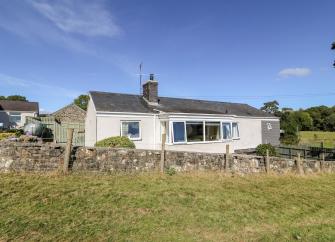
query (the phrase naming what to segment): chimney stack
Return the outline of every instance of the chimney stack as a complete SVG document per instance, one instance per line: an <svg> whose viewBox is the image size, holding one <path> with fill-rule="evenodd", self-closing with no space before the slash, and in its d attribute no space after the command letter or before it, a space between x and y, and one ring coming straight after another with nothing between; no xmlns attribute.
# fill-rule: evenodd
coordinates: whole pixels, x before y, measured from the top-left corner
<svg viewBox="0 0 335 242"><path fill-rule="evenodd" d="M152 105L158 104L158 82L155 80L154 75L154 74L150 74L149 79L144 85L143 83L143 98L145 98L149 103L150 104L154 104Z"/></svg>

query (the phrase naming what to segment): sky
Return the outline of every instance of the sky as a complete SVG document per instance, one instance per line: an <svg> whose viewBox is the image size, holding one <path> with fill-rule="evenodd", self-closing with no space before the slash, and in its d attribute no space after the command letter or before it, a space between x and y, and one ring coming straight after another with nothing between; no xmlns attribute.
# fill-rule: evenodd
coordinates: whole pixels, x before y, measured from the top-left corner
<svg viewBox="0 0 335 242"><path fill-rule="evenodd" d="M277 100L281 107L304 108L319 105L335 106L335 70L332 66L335 55L335 51L330 50L331 44L335 39L335 0L283 0L279 1L259 0L250 1L244 0L171 0L167 1L147 0L56 0L3 0L0 4L0 95L24 95L31 101L39 101L41 112L52 112L72 102L75 97L92 90L101 91L139 94L139 64L143 63L143 79L147 79L149 73L154 73L159 83L159 96L166 96L244 103L260 108L265 101Z"/></svg>

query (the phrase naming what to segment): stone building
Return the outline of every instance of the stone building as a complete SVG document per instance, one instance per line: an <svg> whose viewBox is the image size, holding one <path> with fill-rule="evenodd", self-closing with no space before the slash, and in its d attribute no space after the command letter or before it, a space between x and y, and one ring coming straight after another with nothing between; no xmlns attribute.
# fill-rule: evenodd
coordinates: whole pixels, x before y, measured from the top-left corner
<svg viewBox="0 0 335 242"><path fill-rule="evenodd" d="M51 114L51 116L54 116L56 121L60 123L66 122L65 123L85 122L85 120L86 112L82 109L73 103L66 106Z"/></svg>

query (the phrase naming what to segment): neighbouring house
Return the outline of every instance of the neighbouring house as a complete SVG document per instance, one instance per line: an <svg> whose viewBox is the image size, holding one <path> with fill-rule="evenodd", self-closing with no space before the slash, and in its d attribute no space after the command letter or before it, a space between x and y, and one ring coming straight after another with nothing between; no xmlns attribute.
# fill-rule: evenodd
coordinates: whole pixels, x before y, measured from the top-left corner
<svg viewBox="0 0 335 242"><path fill-rule="evenodd" d="M39 106L38 102L19 101L1 100L0 101L0 128L6 129L15 128L19 128L24 126L27 117L34 117L38 116L39 112Z"/></svg>
<svg viewBox="0 0 335 242"><path fill-rule="evenodd" d="M64 122L85 122L86 111L77 106L77 105L73 103L66 106L51 114L51 116L55 117L55 120L61 123Z"/></svg>
<svg viewBox="0 0 335 242"><path fill-rule="evenodd" d="M89 92L90 99L86 116L85 131L85 146L92 146L98 141L111 136L128 136L135 144L138 149L161 149L162 134L166 132L166 150L172 150L206 152L221 153L226 151L226 144L230 144L230 152L240 149L249 149L263 143L279 144L280 128L279 118L271 115L245 104L222 102L164 97L158 96L158 83L151 74L150 79L143 86L143 95L136 95L93 91Z"/></svg>

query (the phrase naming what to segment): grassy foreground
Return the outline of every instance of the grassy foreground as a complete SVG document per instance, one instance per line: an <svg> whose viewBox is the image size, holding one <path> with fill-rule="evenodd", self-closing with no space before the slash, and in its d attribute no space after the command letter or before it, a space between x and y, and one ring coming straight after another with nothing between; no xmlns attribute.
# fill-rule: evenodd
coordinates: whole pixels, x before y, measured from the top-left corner
<svg viewBox="0 0 335 242"><path fill-rule="evenodd" d="M295 176L263 176L229 177L216 173L197 173L195 174L179 174L172 176L152 174L124 175L71 175L66 177L57 175L9 174L0 174L0 240L59 240L70 240L155 241L271 241L275 240L328 241L335 241L335 175L318 175L301 177Z"/></svg>
<svg viewBox="0 0 335 242"><path fill-rule="evenodd" d="M300 131L299 134L300 140L299 144L304 145L314 146L319 147L321 142L323 141L324 143L324 147L329 148L335 148L335 132L312 131L311 131Z"/></svg>

